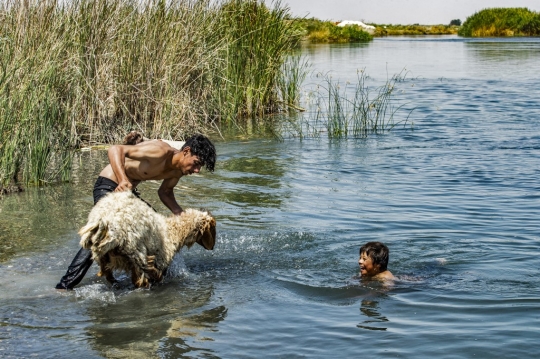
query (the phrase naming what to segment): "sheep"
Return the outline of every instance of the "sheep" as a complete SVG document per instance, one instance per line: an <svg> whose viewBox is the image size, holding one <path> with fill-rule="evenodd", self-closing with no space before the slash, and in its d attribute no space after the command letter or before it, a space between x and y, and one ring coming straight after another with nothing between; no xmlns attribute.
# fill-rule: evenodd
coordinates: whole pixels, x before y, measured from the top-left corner
<svg viewBox="0 0 540 359"><path fill-rule="evenodd" d="M110 193L97 202L89 214L87 224L79 230L81 247L92 250L92 255L100 267L99 276L103 276L112 284L116 283L113 273L114 270L123 270L131 274L131 280L136 288L149 288L151 284L161 281L175 254L184 246L190 247L196 242L208 250L212 250L215 244L216 232L216 221L209 212L192 209L186 209L181 216L174 216L167 217L154 211L151 207L129 191Z"/></svg>

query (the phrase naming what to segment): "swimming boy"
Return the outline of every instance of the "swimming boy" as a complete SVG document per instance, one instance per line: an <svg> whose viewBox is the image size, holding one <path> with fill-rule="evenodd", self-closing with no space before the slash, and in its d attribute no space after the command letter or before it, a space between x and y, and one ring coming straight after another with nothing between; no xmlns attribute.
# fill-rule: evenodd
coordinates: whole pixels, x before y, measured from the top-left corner
<svg viewBox="0 0 540 359"><path fill-rule="evenodd" d="M387 246L380 242L369 242L360 247L359 253L360 257L358 262L360 267L360 274L362 278L367 278L384 281L394 279L394 277L387 267L389 259L389 250Z"/></svg>
<svg viewBox="0 0 540 359"><path fill-rule="evenodd" d="M105 195L114 191L134 191L140 182L150 180L162 180L158 193L160 199L171 212L176 215L181 215L183 210L176 201L173 190L181 177L199 172L203 165L208 170L213 172L216 158L215 148L208 138L202 135L194 135L186 140L185 144L179 149L172 147L166 142L159 140L142 141L137 138L126 138L127 145L115 145L110 147L108 151L109 164L101 172L94 186L94 204ZM93 262L91 251L81 248L74 258L67 271L56 286L56 289L71 289L81 281Z"/></svg>

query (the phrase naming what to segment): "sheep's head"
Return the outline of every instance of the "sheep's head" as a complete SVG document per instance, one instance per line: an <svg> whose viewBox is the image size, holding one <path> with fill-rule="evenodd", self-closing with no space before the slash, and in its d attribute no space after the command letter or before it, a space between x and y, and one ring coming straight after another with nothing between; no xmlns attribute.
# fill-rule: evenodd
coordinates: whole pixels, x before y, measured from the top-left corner
<svg viewBox="0 0 540 359"><path fill-rule="evenodd" d="M204 224L204 228L202 228L202 232L199 232L201 236L197 236L196 242L203 247L208 250L213 250L215 244L216 232L216 222L213 217L209 216L208 220Z"/></svg>
<svg viewBox="0 0 540 359"><path fill-rule="evenodd" d="M183 246L191 247L195 243L197 243L206 249L211 250L214 248L216 235L216 222L214 218L209 212L193 209L186 209L181 216L173 216L168 218L167 223L167 227L169 237L176 242L179 250Z"/></svg>

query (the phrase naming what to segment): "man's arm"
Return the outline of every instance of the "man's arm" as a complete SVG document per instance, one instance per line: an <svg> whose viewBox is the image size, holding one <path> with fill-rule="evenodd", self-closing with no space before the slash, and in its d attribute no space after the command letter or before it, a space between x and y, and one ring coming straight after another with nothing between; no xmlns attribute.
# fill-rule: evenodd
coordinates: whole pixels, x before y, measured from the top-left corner
<svg viewBox="0 0 540 359"><path fill-rule="evenodd" d="M171 178L169 179L164 179L158 191L159 197L164 204L170 209L172 213L176 215L180 215L183 211L183 210L177 202L174 195L174 190L175 185L179 182L179 178Z"/></svg>
<svg viewBox="0 0 540 359"><path fill-rule="evenodd" d="M115 191L124 191L132 189L132 185L127 176L125 169L125 159L127 150L126 150L124 145L114 145L109 148L108 152L108 156L111 167L115 175L118 185Z"/></svg>

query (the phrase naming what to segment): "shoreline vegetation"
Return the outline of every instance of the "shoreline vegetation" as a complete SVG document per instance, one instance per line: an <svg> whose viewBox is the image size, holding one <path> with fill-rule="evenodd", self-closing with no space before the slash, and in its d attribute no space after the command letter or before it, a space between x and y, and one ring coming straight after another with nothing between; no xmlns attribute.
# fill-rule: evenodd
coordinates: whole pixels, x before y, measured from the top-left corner
<svg viewBox="0 0 540 359"><path fill-rule="evenodd" d="M302 36L302 40L309 43L330 43L363 42L371 41L375 37L393 36L438 35L458 35L464 37L502 37L525 36L540 36L540 12L535 12L525 8L489 8L480 11L468 17L462 25L459 19L453 20L447 25L422 25L418 24L404 25L364 23L373 29L367 29L357 25L337 26L340 22L307 18L293 19L292 21Z"/></svg>
<svg viewBox="0 0 540 359"><path fill-rule="evenodd" d="M271 8L259 0L226 0L218 2L211 0L73 0L27 1L9 0L0 3L0 194L19 190L21 185L40 185L70 180L73 152L83 146L119 143L130 130L138 130L146 137L180 140L193 132L218 133L222 128L238 126L243 120L286 111L297 104L300 83L295 82L294 69L284 70L300 41L298 33L286 19L290 18L289 10L276 1Z"/></svg>
<svg viewBox="0 0 540 359"><path fill-rule="evenodd" d="M324 134L331 139L354 138L364 138L371 134L382 134L391 130L397 126L414 129L414 123L409 119L415 108L406 103L396 104L395 94L398 90L399 84L408 81L406 69L392 76L381 86L368 86L369 77L363 69L357 71L357 81L353 83L341 83L335 80L328 74L316 74L322 81L314 91L310 93L307 103L308 109L303 113L291 114L280 122L282 133L295 138L319 138ZM407 113L406 117L401 116L397 119L395 115L398 111Z"/></svg>
<svg viewBox="0 0 540 359"><path fill-rule="evenodd" d="M480 11L467 18L458 31L458 36L469 37L505 37L528 36L540 36L540 12L535 12L525 8L488 8Z"/></svg>
<svg viewBox="0 0 540 359"><path fill-rule="evenodd" d="M314 18L297 18L291 20L294 24L300 34L303 41L309 43L336 43L359 42L365 42L372 41L374 37L393 36L397 36L404 35L408 36L421 35L448 35L457 34L459 29L459 25L422 25L418 24L408 25L379 24L369 23L364 23L371 28L369 30L358 25L337 26L340 22L321 20Z"/></svg>
<svg viewBox="0 0 540 359"><path fill-rule="evenodd" d="M381 133L394 127L395 108L391 104L394 85L405 78L398 74L384 86L375 90L367 87L365 73L359 76L354 99L347 98L338 90L340 86L329 79L320 99L327 99L324 112L316 111L315 118L303 117L292 124L287 117L306 111L300 107L300 90L310 69L299 51L305 42L367 42L378 36L448 34L458 33L462 36L521 36L540 33L539 15L526 9L487 9L473 15L460 27L461 20L452 20L450 25L431 26L413 25L351 25L340 27L329 21L293 18L288 8L278 0L270 6L259 0L108 0L26 0L8 0L0 3L0 195L19 191L25 186L69 181L74 152L82 148L119 143L130 130L137 130L146 137L179 140L194 132L211 133L218 137L230 131L250 131L254 123L272 129L288 127L295 137L318 137L321 131L311 125L324 123L329 137L365 136L371 133Z"/></svg>

